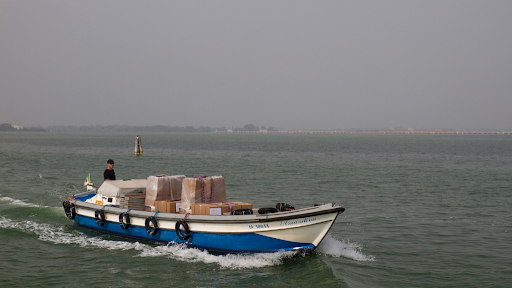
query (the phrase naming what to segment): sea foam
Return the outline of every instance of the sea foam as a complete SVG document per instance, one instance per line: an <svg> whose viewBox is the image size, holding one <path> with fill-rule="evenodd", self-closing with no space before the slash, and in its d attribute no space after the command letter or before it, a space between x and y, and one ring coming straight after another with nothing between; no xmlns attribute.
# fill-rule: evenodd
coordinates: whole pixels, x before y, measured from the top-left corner
<svg viewBox="0 0 512 288"><path fill-rule="evenodd" d="M255 268L280 265L287 259L295 256L297 252L258 253L256 254L238 254L214 255L202 250L187 247L186 245L174 243L167 245L162 245L154 246L137 242L105 240L100 237L90 237L78 231L66 231L64 227L60 227L44 223L43 224L32 221L14 221L1 216L0 221L0 228L19 230L28 233L32 233L39 236L39 240L56 244L66 244L77 245L84 248L96 248L112 250L134 250L140 252L134 257L165 257L179 261L192 262L214 263L225 269L238 269Z"/></svg>
<svg viewBox="0 0 512 288"><path fill-rule="evenodd" d="M45 208L48 206L39 205L35 204L27 203L21 200L10 198L12 197L0 197L0 202L4 202L12 204L16 206L35 207L41 207Z"/></svg>
<svg viewBox="0 0 512 288"><path fill-rule="evenodd" d="M351 242L348 240L338 240L333 237L328 233L316 250L317 252L336 257L343 257L348 258L359 261L373 261L375 260L374 256L370 255L366 255L360 250L362 250L360 245L356 243Z"/></svg>
<svg viewBox="0 0 512 288"><path fill-rule="evenodd" d="M270 266L274 266L282 264L284 260L292 257L296 255L296 252L259 253L251 254L237 254L215 255L208 253L208 252L193 248L189 248L182 244L170 244L166 246L151 247L150 249L145 249L137 256L144 257L164 256L173 259L189 262L194 262L213 263L217 264L223 268L233 269L256 268Z"/></svg>

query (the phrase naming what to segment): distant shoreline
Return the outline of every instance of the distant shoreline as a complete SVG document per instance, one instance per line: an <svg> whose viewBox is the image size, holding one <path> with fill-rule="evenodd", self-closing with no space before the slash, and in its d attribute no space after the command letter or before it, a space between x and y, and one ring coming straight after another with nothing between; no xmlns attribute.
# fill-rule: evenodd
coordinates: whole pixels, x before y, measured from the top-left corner
<svg viewBox="0 0 512 288"><path fill-rule="evenodd" d="M66 131L44 130L31 130L9 131L0 131L0 133L47 133L68 133L72 134L93 133L103 134L110 133L131 134L135 133L156 134L291 134L314 135L338 135L345 134L368 135L512 135L512 131L460 131L438 130L391 130L369 131L304 131L300 130L298 131L292 130L270 131L213 131L203 132L195 131L191 132L175 131L114 131L116 130L108 131Z"/></svg>
<svg viewBox="0 0 512 288"><path fill-rule="evenodd" d="M511 135L512 131L508 131L493 129L486 129L478 130L467 129L460 131L454 131L447 129L421 129L415 130L414 128L402 129L372 129L368 128L329 130L288 130L281 128L275 128L272 126L267 127L263 126L260 127L250 124L245 125L244 128L235 128L229 129L225 127L215 127L213 128L201 126L197 128L190 126L166 126L162 125L144 126L113 125L103 126L98 125L82 126L51 126L44 128L40 126L36 127L24 127L17 125L12 125L8 123L0 124L0 132L40 132L63 133L183 133L187 134L192 133L197 133L201 134L208 133L241 134L399 134L450 135Z"/></svg>
<svg viewBox="0 0 512 288"><path fill-rule="evenodd" d="M304 131L298 130L300 131L217 131L214 133L237 134L425 134L430 135L434 134L439 135L439 134L468 135L479 135L483 134L490 135L512 135L512 131L504 132L500 132L494 131L490 132L482 131L461 131L439 130L390 130L368 131Z"/></svg>

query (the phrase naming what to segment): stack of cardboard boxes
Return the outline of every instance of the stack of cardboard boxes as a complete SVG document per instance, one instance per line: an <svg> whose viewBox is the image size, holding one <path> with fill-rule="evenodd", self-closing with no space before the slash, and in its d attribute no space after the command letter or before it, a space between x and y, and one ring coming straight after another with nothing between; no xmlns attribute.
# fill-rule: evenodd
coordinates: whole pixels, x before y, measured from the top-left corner
<svg viewBox="0 0 512 288"><path fill-rule="evenodd" d="M253 205L249 203L239 202L221 202L219 203L196 203L192 204L192 210L191 214L204 215L220 215L229 214L233 211L240 209L248 209L253 210Z"/></svg>
<svg viewBox="0 0 512 288"><path fill-rule="evenodd" d="M205 203L222 202L226 201L226 194L225 181L222 176L214 176L210 177L194 178L188 177L183 179L182 192L181 196L182 204L181 208L183 213L192 213L192 204L197 203Z"/></svg>
<svg viewBox="0 0 512 288"><path fill-rule="evenodd" d="M226 197L225 179L221 176L208 176L193 178L182 175L174 176L158 175L148 177L147 182L145 202L146 207L146 211L159 211L163 213L189 213L199 215L220 215L227 214L239 209L253 209L252 204L241 202L227 202Z"/></svg>
<svg viewBox="0 0 512 288"><path fill-rule="evenodd" d="M145 209L145 201L146 193L140 192L130 192L124 194L120 196L119 201L119 207L122 208L128 209L143 210Z"/></svg>
<svg viewBox="0 0 512 288"><path fill-rule="evenodd" d="M182 181L186 177L183 175L168 176L166 175L158 175L156 176L149 176L147 179L146 195L145 200L146 210L153 211L159 211L164 212L155 207L157 201L162 202L162 201L169 202L179 202L181 197L182 185ZM165 212L167 213L177 213L175 212ZM178 209L179 212L179 206Z"/></svg>

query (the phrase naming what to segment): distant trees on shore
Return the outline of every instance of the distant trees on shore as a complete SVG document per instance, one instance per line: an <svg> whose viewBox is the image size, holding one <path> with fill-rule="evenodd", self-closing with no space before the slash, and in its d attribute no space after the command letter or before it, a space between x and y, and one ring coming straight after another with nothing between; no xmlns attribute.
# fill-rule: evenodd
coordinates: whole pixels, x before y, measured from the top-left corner
<svg viewBox="0 0 512 288"><path fill-rule="evenodd" d="M226 132L229 130L225 127L213 127L215 128L201 126L197 128L192 126L186 126L182 127L178 126L166 126L162 125L144 126L114 125L103 126L97 125L91 125L89 126L49 126L46 130L54 132L126 132L133 133L137 132L158 133L195 133L222 132ZM274 127L270 125L267 129L265 126L259 127L252 124L248 124L241 128L235 128L229 129L235 131L258 131L263 130L272 131L276 131Z"/></svg>
<svg viewBox="0 0 512 288"><path fill-rule="evenodd" d="M2 123L4 124L0 124L0 131L5 132L21 132L26 131L26 132L30 131L41 132L46 130L41 127L31 127L25 128L27 127L14 126L8 123Z"/></svg>
<svg viewBox="0 0 512 288"><path fill-rule="evenodd" d="M6 123L5 123L4 124L0 124L0 131L19 131L10 124Z"/></svg>
<svg viewBox="0 0 512 288"><path fill-rule="evenodd" d="M27 128L7 123L0 124L0 132L4 131L8 132L33 131L44 132L42 131L53 132L71 132L75 133L80 132L121 132L134 133L139 132L170 133L174 132L183 133L200 133L217 132L240 131L278 131L272 126L267 127L263 126L260 127L253 124L247 124L242 128L238 128L232 127L230 130L225 127L215 127L213 128L201 126L197 128L192 126L167 126L163 125L141 126L119 125L113 125L103 126L99 125L79 126L64 125L62 126L49 126L45 129L40 126L36 127L29 127Z"/></svg>
<svg viewBox="0 0 512 288"><path fill-rule="evenodd" d="M236 128L236 130L234 129L236 131L259 131L263 130L268 131L276 131L276 130L273 126L269 126L268 128L264 126L259 127L254 125L255 124L246 124L243 129L241 128Z"/></svg>
<svg viewBox="0 0 512 288"><path fill-rule="evenodd" d="M192 126L183 126L185 127L175 126L156 125L148 126L140 126L118 125L110 125L106 126L94 125L88 126L50 126L46 129L53 132L131 132L145 132L149 133L153 132L158 133L164 133L177 132L181 133L200 132L215 132L216 130L221 131L226 131L225 127L218 128L214 128L199 126L201 127L196 128Z"/></svg>
<svg viewBox="0 0 512 288"><path fill-rule="evenodd" d="M34 131L65 132L125 132L132 133L139 132L170 133L174 132L183 133L195 133L221 132L225 132L229 131L226 127L215 127L213 128L201 126L197 128L192 126L167 126L163 125L141 126L117 125L99 126L101 125L77 126L68 125L64 126L49 126L45 129L41 127L31 127L27 128L6 123L3 124L0 124L0 131L12 132L27 131ZM259 127L253 124L248 124L241 128L233 128L229 130L236 131L258 131L262 130L273 131L277 130L272 126L267 127L263 126Z"/></svg>

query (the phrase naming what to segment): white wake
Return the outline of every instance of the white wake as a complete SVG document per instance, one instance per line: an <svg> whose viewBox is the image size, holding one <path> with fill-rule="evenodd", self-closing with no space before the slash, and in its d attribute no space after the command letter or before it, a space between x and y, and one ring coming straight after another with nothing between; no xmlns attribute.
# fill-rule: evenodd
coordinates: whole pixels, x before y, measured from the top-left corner
<svg viewBox="0 0 512 288"><path fill-rule="evenodd" d="M223 268L232 269L256 268L270 266L280 265L285 260L294 256L297 252L284 252L270 253L213 255L197 249L189 248L182 244L166 245L154 246L137 242L105 240L100 237L90 237L78 231L65 232L65 228L43 223L43 224L32 221L15 221L0 216L0 228L7 229L12 229L35 234L39 236L39 240L56 244L62 244L75 245L85 248L97 248L113 250L134 250L140 252L134 257L165 257L181 261L192 262L215 263Z"/></svg>
<svg viewBox="0 0 512 288"><path fill-rule="evenodd" d="M324 254L336 257L343 257L348 258L359 261L373 261L375 260L374 256L370 255L366 255L362 252L362 248L359 244L350 242L349 240L338 240L334 238L328 233L324 239L317 248L316 251Z"/></svg>
<svg viewBox="0 0 512 288"><path fill-rule="evenodd" d="M45 208L49 206L45 206L36 204L27 203L21 200L14 199L9 197L0 197L0 202L3 202L11 204L16 206L35 207L41 207Z"/></svg>

